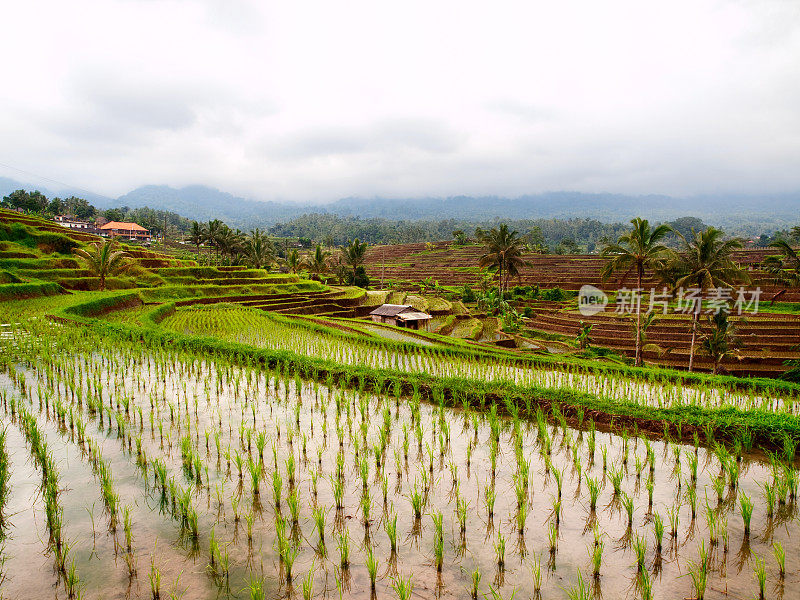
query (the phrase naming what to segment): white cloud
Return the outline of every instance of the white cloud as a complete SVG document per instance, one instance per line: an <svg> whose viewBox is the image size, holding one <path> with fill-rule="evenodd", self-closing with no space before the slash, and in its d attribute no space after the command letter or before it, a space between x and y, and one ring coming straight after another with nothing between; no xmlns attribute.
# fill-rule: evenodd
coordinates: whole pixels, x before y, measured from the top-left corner
<svg viewBox="0 0 800 600"><path fill-rule="evenodd" d="M687 194L709 191L779 191L800 189L800 81L795 75L800 56L799 4L793 2L688 0L657 4L635 0L554 2L426 2L327 1L261 2L242 0L78 0L18 3L4 9L7 26L1 40L3 93L0 97L0 128L4 133L0 162L114 196L144 183L203 183L262 199L329 200L348 195L519 194L552 189Z"/></svg>

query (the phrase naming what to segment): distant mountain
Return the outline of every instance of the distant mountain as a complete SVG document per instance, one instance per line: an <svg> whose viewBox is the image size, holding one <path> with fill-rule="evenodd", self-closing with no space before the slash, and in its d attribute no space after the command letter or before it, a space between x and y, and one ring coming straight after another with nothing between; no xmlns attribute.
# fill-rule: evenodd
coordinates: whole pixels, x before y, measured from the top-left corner
<svg viewBox="0 0 800 600"><path fill-rule="evenodd" d="M115 206L141 207L146 206L154 209L169 210L198 221L206 221L217 218L232 226L247 229L267 226L283 220L287 220L312 211L318 208L307 205L303 206L297 204L255 201L239 197L207 186L195 185L176 189L169 186L148 185L136 189L116 199Z"/></svg>
<svg viewBox="0 0 800 600"><path fill-rule="evenodd" d="M718 194L679 198L661 195L632 195L559 191L509 198L490 196L475 197L469 196L410 198L344 198L331 203L308 204L265 202L239 197L211 187L197 185L175 188L165 185L148 185L137 188L115 199L78 190L51 190L0 177L0 196L16 189L38 189L49 197L74 195L84 197L99 208L127 206L131 208L147 207L175 212L190 219L205 221L218 218L231 226L247 230L257 227L265 228L310 213L334 214L342 217L373 218L410 221L452 219L464 221L486 222L495 219L567 219L576 217L591 218L608 223L626 221L636 216L642 216L654 221L665 221L684 216L697 216L709 224L732 229L776 229L796 225L800 220L800 193L749 195Z"/></svg>
<svg viewBox="0 0 800 600"><path fill-rule="evenodd" d="M4 177L0 177L0 198L18 189L24 189L30 191L38 190L49 198L56 197L66 198L72 196L83 198L96 207L104 209L116 206L116 200L112 198L77 188L70 188L70 187L54 190L46 186L36 185Z"/></svg>

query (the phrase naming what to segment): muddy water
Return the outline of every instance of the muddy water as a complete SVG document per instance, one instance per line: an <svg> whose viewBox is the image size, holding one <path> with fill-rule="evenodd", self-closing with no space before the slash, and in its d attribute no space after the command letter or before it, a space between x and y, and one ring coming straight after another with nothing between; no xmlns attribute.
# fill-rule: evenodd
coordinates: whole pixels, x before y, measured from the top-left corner
<svg viewBox="0 0 800 600"><path fill-rule="evenodd" d="M656 598L690 597L692 593L688 569L702 544L711 547L704 501L728 519L728 550L713 548L707 598L748 598L758 594L753 572L755 554L766 561L770 597L778 597L798 579L800 541L794 505L790 503L768 518L761 485L772 481L769 464L745 458L740 464L739 488L756 502L747 548L739 507L724 487L727 500L718 506L712 483L722 470L716 456L698 448L697 517L692 521L687 492L690 486L689 462L695 448L652 442L655 455L653 509L648 511L647 466L637 478L634 458L645 459L644 441L630 438L626 463L622 437L598 432L593 464L589 462L588 432L548 425L552 452L544 452L534 423L522 423L519 435L524 457L530 463L529 512L522 537L517 532L514 476L517 469L511 423L503 420L494 479L490 467L490 426L487 419L444 408L451 439L441 452L438 408L424 404L419 406L423 451L418 450L410 399L364 397L367 447L377 444L385 406L391 411L390 440L381 464L388 483L386 507L373 456L364 454L358 393L295 381L212 363L186 363L175 357L156 357L130 348L56 358L61 372L26 371L31 409L39 410L38 385L71 404L87 423L86 434L100 443L104 458L111 461L116 491L133 512L133 534L139 575L130 580L108 528L97 486L74 434L58 429L45 410L37 413L53 450L59 453L66 527L76 542L77 565L88 597L149 597L148 573L152 555L163 576L163 590L185 590L183 598L249 597L245 587L252 577L264 577L269 598L289 592L276 551L276 510L272 498L272 474L276 466L283 480L280 514L289 516L287 459L294 458L301 509L295 536L299 549L291 588L299 595L302 579L314 565L316 594L336 594L339 532L349 531L352 559L343 576L348 598L369 595L365 548L370 544L379 562L377 597L393 597L392 575L413 576L416 597L467 597L473 570L481 570L481 594L495 587L503 598L534 596L532 566L536 557L542 561L542 598L562 598L576 581L578 569L591 581L589 550L594 543L593 522L605 544L602 575L593 585L606 598L639 597L634 553L629 541L639 534L647 540L646 564ZM115 419L102 425L72 398L72 387L84 398L101 393L107 407L110 399L132 437L140 436L148 459L162 458L178 484L192 489L192 501L201 518L196 549L162 506L160 493L136 465L135 444L119 437ZM12 594L26 587L53 590L54 575L42 582L52 562L43 555L44 544L6 545L9 561L40 566L17 574L0 588L7 597L38 597ZM233 460L229 471L224 453L248 455L247 437L240 427L268 433L259 495L254 496L246 465L241 483ZM333 489L339 449L336 398L340 399L345 480L344 510L335 511ZM199 486L182 469L181 438L188 436L208 470ZM211 577L208 566L211 529L222 547L227 547L231 564L228 580ZM316 505L327 510L326 557L320 553L313 518L312 472L319 472ZM359 457L368 457L371 519L365 526L361 509L362 485L355 458L358 444ZM553 469L562 471L561 511L556 550L550 553L549 528L558 491ZM576 448L584 474L603 483L594 516L589 509L587 482L575 471L572 448ZM440 575L434 566L434 530L430 514L443 514L444 558ZM610 473L623 469L621 489L634 499L633 527L613 491ZM425 478L430 481L429 501L419 522L413 516L409 497ZM462 538L455 511L454 468L460 495L469 502L466 533ZM787 551L787 581L781 587L771 545L779 541ZM664 549L656 556L651 511L660 514L665 523ZM397 514L399 549L393 557L384 525L389 515ZM502 534L507 542L505 568L499 570L494 547ZM486 490L493 480L497 496L491 520L485 502ZM20 484L11 491L17 506L24 506L31 493ZM678 505L678 538L671 539L668 510ZM12 436L15 456L26 456L20 435ZM409 429L408 461L403 456L403 426ZM116 399L131 398L129 410L117 409ZM252 540L248 542L246 516L253 513ZM253 436L249 449L256 462L259 456ZM221 455L216 452L214 435L220 433ZM680 466L676 470L675 447L680 451ZM150 429L151 400L155 428ZM603 471L602 447L608 457Z"/></svg>

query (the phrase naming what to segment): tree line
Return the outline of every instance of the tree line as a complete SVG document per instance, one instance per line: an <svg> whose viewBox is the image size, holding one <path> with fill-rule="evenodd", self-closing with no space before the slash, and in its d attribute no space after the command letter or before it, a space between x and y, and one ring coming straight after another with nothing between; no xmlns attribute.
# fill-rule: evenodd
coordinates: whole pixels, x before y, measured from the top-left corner
<svg viewBox="0 0 800 600"><path fill-rule="evenodd" d="M613 275L618 275L621 284L630 276L635 280L636 290L641 291L645 273L652 274L673 296L680 289L694 289L697 295L691 313L692 318L689 357L689 371L693 369L703 303L714 289L729 289L751 282L747 270L734 261L733 252L743 247L741 240L725 237L723 230L711 227L700 230L691 229L687 234L667 224L651 225L648 220L637 217L631 220L629 228L614 241L605 242L600 254L609 259L602 269L602 279L607 282ZM519 232L503 225L479 232L485 253L479 259L479 266L497 274L501 302L512 278L519 277L522 268L528 264L524 256L526 244ZM800 285L800 256L789 241L800 241L800 225L791 229L788 240L777 240L771 244L780 254L768 258L764 263L779 281L792 285ZM713 357L715 374L722 359L736 353L738 343L734 327L727 319L728 308L711 316L712 334L703 338L704 350ZM635 303L636 322L635 331L635 365L641 366L646 329L655 314L648 314L644 325L642 319L642 300ZM681 242L677 248L665 244L671 234Z"/></svg>
<svg viewBox="0 0 800 600"><path fill-rule="evenodd" d="M85 199L73 196L66 198L54 197L49 199L38 190L30 191L19 189L2 198L0 207L18 209L47 218L51 218L58 215L65 215L93 223L102 218L108 221L120 221L137 223L155 234L162 234L166 223L168 233L182 234L188 231L192 225L190 220L170 211L152 209L148 207L132 208L126 206L104 210L98 209Z"/></svg>

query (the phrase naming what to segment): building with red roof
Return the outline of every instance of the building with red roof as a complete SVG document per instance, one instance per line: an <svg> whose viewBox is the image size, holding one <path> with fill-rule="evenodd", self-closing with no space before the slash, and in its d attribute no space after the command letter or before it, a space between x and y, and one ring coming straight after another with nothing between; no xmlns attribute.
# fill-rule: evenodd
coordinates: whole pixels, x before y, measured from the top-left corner
<svg viewBox="0 0 800 600"><path fill-rule="evenodd" d="M150 231L136 223L111 221L100 227L100 235L107 237L113 237L126 238L130 240L134 240L150 242L152 238Z"/></svg>

